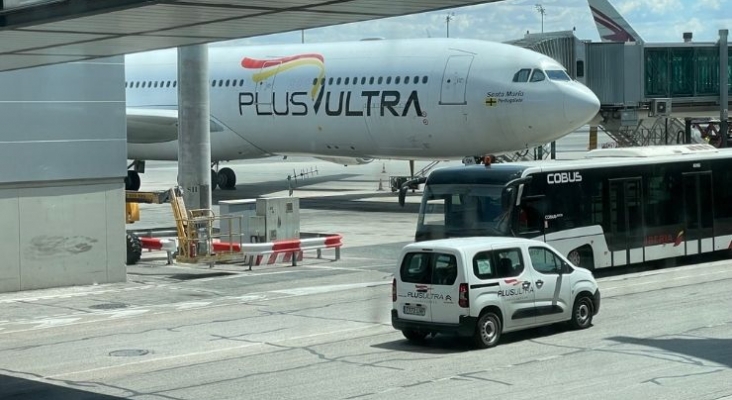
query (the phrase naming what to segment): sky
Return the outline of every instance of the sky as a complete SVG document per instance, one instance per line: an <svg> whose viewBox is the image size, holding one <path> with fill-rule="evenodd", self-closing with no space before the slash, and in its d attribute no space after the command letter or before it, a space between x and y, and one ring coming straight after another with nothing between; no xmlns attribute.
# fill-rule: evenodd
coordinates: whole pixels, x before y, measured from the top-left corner
<svg viewBox="0 0 732 400"><path fill-rule="evenodd" d="M544 22L544 32L574 30L578 39L599 41L599 37L586 0L506 0L500 2L413 15L306 30L304 36L306 42L318 42L348 40L359 40L366 37L400 38L443 37L447 35L447 16L453 12L449 26L450 37L504 41L522 38L528 29L532 34L541 32L542 20L535 4L541 4L545 11ZM646 42L683 42L682 33L688 31L693 32L693 40L701 42L717 42L720 28L732 31L732 0L609 0ZM298 43L302 41L301 31L225 42L216 45Z"/></svg>

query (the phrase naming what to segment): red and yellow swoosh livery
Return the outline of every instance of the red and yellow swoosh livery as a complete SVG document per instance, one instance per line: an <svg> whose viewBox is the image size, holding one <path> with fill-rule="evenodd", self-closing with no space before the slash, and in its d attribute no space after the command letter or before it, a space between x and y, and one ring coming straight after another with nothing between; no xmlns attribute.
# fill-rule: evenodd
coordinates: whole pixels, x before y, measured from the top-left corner
<svg viewBox="0 0 732 400"><path fill-rule="evenodd" d="M260 72L252 74L252 80L257 83L277 74L300 66L311 65L319 68L319 73L317 81L313 86L310 94L314 99L320 86L318 83L325 76L325 67L324 58L321 54L313 53L305 53L291 56L267 59L257 59L246 57L241 61L241 66L246 69L260 69Z"/></svg>

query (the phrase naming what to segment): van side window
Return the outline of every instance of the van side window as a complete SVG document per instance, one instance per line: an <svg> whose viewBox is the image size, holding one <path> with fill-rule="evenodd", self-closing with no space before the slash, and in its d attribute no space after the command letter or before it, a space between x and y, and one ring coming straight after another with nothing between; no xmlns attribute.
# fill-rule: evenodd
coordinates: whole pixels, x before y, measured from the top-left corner
<svg viewBox="0 0 732 400"><path fill-rule="evenodd" d="M480 252L475 255L473 259L473 267L474 275L478 278L483 280L487 279L491 279L496 277L496 268L492 264L492 252Z"/></svg>
<svg viewBox="0 0 732 400"><path fill-rule="evenodd" d="M558 274L562 268L562 260L552 252L545 248L541 247L529 247L529 254L533 268L538 272L545 274Z"/></svg>
<svg viewBox="0 0 732 400"><path fill-rule="evenodd" d="M524 265L520 249L516 248L514 249L507 249L494 251L494 259L497 265L498 278L517 277L524 271Z"/></svg>

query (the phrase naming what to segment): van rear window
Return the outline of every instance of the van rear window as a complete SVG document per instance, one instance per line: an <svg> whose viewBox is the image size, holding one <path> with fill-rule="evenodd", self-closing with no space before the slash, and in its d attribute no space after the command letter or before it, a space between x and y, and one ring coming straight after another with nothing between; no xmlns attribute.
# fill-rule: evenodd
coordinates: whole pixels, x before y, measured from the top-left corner
<svg viewBox="0 0 732 400"><path fill-rule="evenodd" d="M426 252L415 252L413 253L408 253L404 258L400 267L400 278L402 282L420 284L453 285L457 277L457 264L456 257L451 254Z"/></svg>

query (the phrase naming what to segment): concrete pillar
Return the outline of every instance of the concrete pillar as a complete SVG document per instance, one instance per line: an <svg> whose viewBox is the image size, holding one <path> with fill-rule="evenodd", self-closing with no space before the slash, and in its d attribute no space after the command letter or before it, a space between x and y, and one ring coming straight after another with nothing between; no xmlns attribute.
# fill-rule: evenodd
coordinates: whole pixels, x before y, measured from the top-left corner
<svg viewBox="0 0 732 400"><path fill-rule="evenodd" d="M210 130L210 113L208 75L208 48L206 44L180 47L178 51L178 115L179 122L178 131L178 183L183 190L183 198L187 209L211 209L211 171Z"/></svg>
<svg viewBox="0 0 732 400"><path fill-rule="evenodd" d="M728 61L728 29L720 29L719 31L720 39L719 41L720 51L720 131L722 135L721 140L721 147L728 147L727 134L729 129L728 124L728 98L729 84Z"/></svg>

